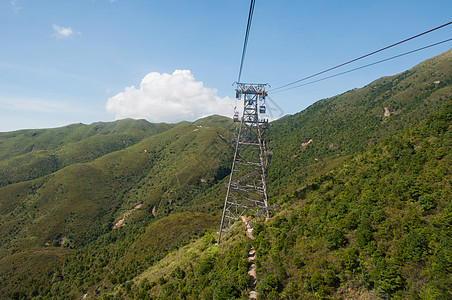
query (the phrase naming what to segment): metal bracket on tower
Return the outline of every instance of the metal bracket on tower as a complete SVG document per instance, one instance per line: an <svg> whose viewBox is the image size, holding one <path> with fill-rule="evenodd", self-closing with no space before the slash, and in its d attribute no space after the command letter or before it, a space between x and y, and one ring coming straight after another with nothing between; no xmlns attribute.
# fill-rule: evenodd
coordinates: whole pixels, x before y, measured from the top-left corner
<svg viewBox="0 0 452 300"><path fill-rule="evenodd" d="M223 233L227 233L236 222L247 212L257 217L262 216L269 217L268 202L265 177L267 164L268 163L266 154L268 153L264 139L264 132L269 126L268 120L258 118L261 114L265 114L266 110L265 98L267 95L266 89L267 84L259 84L237 83L236 96L239 99L243 99L243 113L240 120L237 112L234 116L234 122L240 122L235 134L235 152L231 170L221 222L218 241L220 244Z"/></svg>

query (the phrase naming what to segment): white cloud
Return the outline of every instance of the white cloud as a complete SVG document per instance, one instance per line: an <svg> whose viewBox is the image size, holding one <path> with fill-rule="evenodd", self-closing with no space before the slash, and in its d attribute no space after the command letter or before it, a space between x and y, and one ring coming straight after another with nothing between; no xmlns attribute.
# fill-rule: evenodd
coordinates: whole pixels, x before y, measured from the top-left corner
<svg viewBox="0 0 452 300"><path fill-rule="evenodd" d="M52 25L52 26L55 31L54 36L57 38L65 38L70 36L74 34L74 31L69 27L61 27L57 25Z"/></svg>
<svg viewBox="0 0 452 300"><path fill-rule="evenodd" d="M14 12L17 13L21 10L22 10L23 7L21 6L20 5L17 0L12 0L11 2L10 0L10 5Z"/></svg>
<svg viewBox="0 0 452 300"><path fill-rule="evenodd" d="M202 82L196 80L189 70L176 70L172 74L152 72L146 75L142 80L139 88L132 87L126 87L124 91L108 99L106 107L108 113L115 114L116 118L120 119L129 117L138 119L143 118L153 122L178 122L184 120L192 121L202 117L214 114L229 116L233 114L233 105L234 101L228 97L222 98L217 95L217 90L215 89L204 87Z"/></svg>

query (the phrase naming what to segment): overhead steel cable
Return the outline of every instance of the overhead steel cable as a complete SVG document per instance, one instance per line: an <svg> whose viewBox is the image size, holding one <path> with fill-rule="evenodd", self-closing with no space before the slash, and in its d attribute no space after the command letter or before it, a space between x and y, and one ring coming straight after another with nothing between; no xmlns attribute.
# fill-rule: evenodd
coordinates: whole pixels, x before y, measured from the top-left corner
<svg viewBox="0 0 452 300"><path fill-rule="evenodd" d="M281 89L271 93L277 93L287 91L293 89L311 84L325 80L342 75L361 69L378 64L384 62L410 54L416 52L441 44L452 41L452 38L451 38L426 46L410 51L388 58L362 66L349 70L342 72L329 76L302 84L290 87L288 87L285 89Z"/></svg>
<svg viewBox="0 0 452 300"><path fill-rule="evenodd" d="M284 88L317 76L333 70L349 64L367 57L383 51L393 47L414 39L439 29L449 25L452 24L452 20L451 22L446 23L431 29L418 34L398 42L385 47L367 54L363 55L359 57L338 65L317 73L292 82L272 89L268 92L273 92L280 89Z"/></svg>
<svg viewBox="0 0 452 300"><path fill-rule="evenodd" d="M254 10L255 0L251 0L250 8L249 12L247 25L244 42L242 52L240 67L239 71L238 78L237 82L240 82L242 70L248 42L249 34L251 26L253 14Z"/></svg>

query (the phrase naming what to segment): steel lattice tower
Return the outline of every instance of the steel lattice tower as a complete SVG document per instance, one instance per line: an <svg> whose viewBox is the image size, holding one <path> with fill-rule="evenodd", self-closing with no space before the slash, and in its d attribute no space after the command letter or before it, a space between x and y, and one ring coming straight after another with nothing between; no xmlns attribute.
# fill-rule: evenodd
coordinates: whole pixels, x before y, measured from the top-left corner
<svg viewBox="0 0 452 300"><path fill-rule="evenodd" d="M230 229L246 212L250 212L256 217L262 216L269 217L268 201L266 187L265 175L268 161L267 156L266 144L263 138L265 130L269 127L268 120L259 119L259 115L266 112L265 99L267 95L265 90L266 84L255 84L237 83L236 94L237 99L243 99L243 114L240 120L237 111L234 116L234 121L238 123L235 135L235 152L231 170L221 222L218 241L220 244L223 232L227 233Z"/></svg>

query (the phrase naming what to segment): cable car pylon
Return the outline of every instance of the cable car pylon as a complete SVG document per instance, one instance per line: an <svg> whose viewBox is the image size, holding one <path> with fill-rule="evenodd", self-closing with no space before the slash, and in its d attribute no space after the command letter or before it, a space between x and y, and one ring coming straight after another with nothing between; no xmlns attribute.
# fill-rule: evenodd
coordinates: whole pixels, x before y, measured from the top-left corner
<svg viewBox="0 0 452 300"><path fill-rule="evenodd" d="M267 95L266 88L267 84L237 83L236 94L237 99L243 100L243 113L240 119L237 111L234 115L234 121L239 123L234 136L235 144L235 152L228 184L219 233L218 242L219 244L224 236L241 217L247 213L251 216L257 217L262 216L269 217L268 199L265 179L268 160L268 153L264 139L265 130L269 127L268 119L260 119L260 114L265 114L266 110L265 98Z"/></svg>

